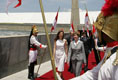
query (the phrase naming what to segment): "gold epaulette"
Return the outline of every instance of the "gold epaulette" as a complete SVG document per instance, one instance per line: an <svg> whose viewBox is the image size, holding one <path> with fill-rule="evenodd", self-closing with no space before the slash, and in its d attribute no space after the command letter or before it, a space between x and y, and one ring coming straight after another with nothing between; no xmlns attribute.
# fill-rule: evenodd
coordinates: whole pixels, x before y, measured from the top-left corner
<svg viewBox="0 0 118 80"><path fill-rule="evenodd" d="M115 66L118 65L118 49L117 47L116 56L116 57L113 63L111 63Z"/></svg>
<svg viewBox="0 0 118 80"><path fill-rule="evenodd" d="M112 65L116 66L117 64L118 66L118 48L117 46L115 51L116 53L116 57L113 62ZM105 57L103 61L101 66L105 63L108 58L113 54L110 50L107 55ZM115 48L114 47L114 49L115 49Z"/></svg>
<svg viewBox="0 0 118 80"><path fill-rule="evenodd" d="M111 55L111 51L109 51L107 55L105 57L103 61L101 67Z"/></svg>

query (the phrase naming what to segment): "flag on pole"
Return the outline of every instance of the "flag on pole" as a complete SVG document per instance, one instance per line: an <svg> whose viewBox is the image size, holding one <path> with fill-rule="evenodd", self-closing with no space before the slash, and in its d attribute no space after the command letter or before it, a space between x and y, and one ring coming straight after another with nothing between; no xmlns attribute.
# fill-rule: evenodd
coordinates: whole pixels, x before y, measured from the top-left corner
<svg viewBox="0 0 118 80"><path fill-rule="evenodd" d="M92 33L95 34L96 30L94 25L93 23L92 29Z"/></svg>
<svg viewBox="0 0 118 80"><path fill-rule="evenodd" d="M89 28L89 21L88 12L86 12L85 17L85 27Z"/></svg>
<svg viewBox="0 0 118 80"><path fill-rule="evenodd" d="M89 38L89 29L87 27L87 35Z"/></svg>
<svg viewBox="0 0 118 80"><path fill-rule="evenodd" d="M85 26L87 29L87 34L89 37L89 21L88 12L86 10L85 21Z"/></svg>
<svg viewBox="0 0 118 80"><path fill-rule="evenodd" d="M96 38L97 33L96 29L93 23L92 29L92 33Z"/></svg>
<svg viewBox="0 0 118 80"><path fill-rule="evenodd" d="M51 32L53 32L56 28L57 21L58 17L58 13L60 8L58 10L55 18L51 28Z"/></svg>
<svg viewBox="0 0 118 80"><path fill-rule="evenodd" d="M8 8L12 3L14 3L15 1L17 1L17 0L7 0L6 11L8 13ZM16 6L13 7L16 8L20 6L22 1L21 0L18 0L18 4Z"/></svg>
<svg viewBox="0 0 118 80"><path fill-rule="evenodd" d="M21 0L17 0L19 1L17 5L13 7L15 8L19 7L21 4Z"/></svg>
<svg viewBox="0 0 118 80"><path fill-rule="evenodd" d="M70 28L70 31L75 32L73 24L73 21Z"/></svg>

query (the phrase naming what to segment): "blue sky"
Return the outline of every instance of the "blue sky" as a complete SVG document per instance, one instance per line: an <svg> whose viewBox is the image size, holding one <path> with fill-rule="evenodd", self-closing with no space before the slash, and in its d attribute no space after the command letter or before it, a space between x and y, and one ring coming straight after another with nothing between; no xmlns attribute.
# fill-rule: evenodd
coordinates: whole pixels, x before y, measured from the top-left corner
<svg viewBox="0 0 118 80"><path fill-rule="evenodd" d="M60 6L60 11L69 11L71 8L71 0L42 0L45 13L46 12L56 12L59 6ZM13 8L16 3L17 5L17 2L15 2L11 5L9 7L9 12L40 12L39 0L22 0L22 5L21 6L17 8ZM89 11L100 11L103 4L104 4L104 0L79 0L79 6L83 11L85 8L83 3L86 3L87 7ZM8 0L0 0L0 12L5 12L6 1Z"/></svg>

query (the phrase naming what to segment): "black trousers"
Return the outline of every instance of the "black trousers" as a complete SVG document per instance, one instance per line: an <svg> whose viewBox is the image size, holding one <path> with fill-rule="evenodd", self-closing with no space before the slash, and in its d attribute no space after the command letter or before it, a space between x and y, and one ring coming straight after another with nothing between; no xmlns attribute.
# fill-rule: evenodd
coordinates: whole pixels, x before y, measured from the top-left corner
<svg viewBox="0 0 118 80"><path fill-rule="evenodd" d="M101 58L99 53L101 53L94 48L96 47L93 48L94 52L96 61L96 65L97 64L100 62Z"/></svg>
<svg viewBox="0 0 118 80"><path fill-rule="evenodd" d="M70 57L70 61L69 64L70 62L69 66L68 71L72 73L73 73L72 66L72 59L71 61L72 53Z"/></svg>
<svg viewBox="0 0 118 80"><path fill-rule="evenodd" d="M34 76L34 63L30 63L30 65L28 67L28 78L33 78Z"/></svg>
<svg viewBox="0 0 118 80"><path fill-rule="evenodd" d="M35 61L31 63L30 64L28 67L28 78L30 79L34 78L34 68L37 63L37 61Z"/></svg>
<svg viewBox="0 0 118 80"><path fill-rule="evenodd" d="M73 72L72 69L72 61L70 59L70 63L68 71L72 73Z"/></svg>
<svg viewBox="0 0 118 80"><path fill-rule="evenodd" d="M88 69L88 60L89 52L85 52L86 58L86 66L84 68L85 73Z"/></svg>

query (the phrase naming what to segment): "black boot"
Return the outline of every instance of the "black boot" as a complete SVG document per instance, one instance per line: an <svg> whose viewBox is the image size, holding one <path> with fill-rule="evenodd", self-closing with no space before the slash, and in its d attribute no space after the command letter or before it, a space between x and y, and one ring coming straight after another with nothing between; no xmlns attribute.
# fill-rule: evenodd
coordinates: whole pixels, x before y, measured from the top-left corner
<svg viewBox="0 0 118 80"><path fill-rule="evenodd" d="M28 79L31 79L30 75L31 77L31 69L29 65L28 67Z"/></svg>
<svg viewBox="0 0 118 80"><path fill-rule="evenodd" d="M29 67L28 65L28 79L34 80L34 64L32 63L31 62Z"/></svg>
<svg viewBox="0 0 118 80"><path fill-rule="evenodd" d="M35 80L34 75L34 63L31 63L31 77L32 79L30 80Z"/></svg>

